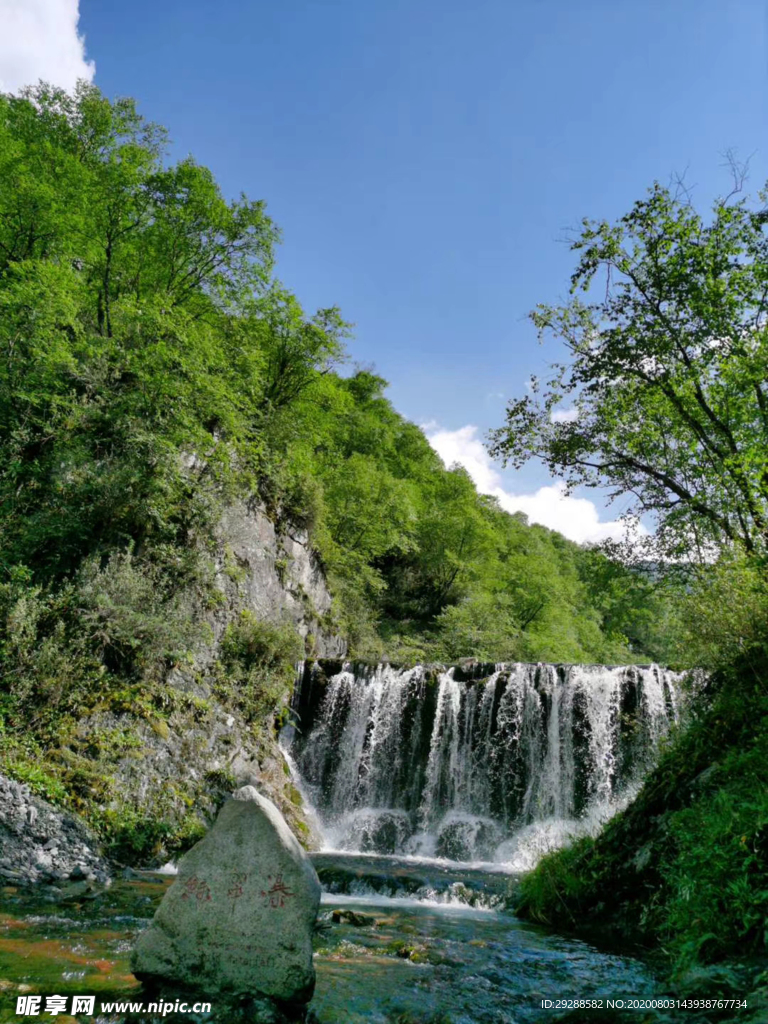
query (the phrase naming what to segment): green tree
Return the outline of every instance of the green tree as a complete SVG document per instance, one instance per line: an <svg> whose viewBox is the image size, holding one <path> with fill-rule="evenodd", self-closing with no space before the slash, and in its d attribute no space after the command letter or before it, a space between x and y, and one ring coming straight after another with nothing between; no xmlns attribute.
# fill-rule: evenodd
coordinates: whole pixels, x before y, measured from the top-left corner
<svg viewBox="0 0 768 1024"><path fill-rule="evenodd" d="M349 336L350 325L345 322L336 307L320 310L312 318L307 318L295 297L276 284L256 307L255 328L259 338L262 354L262 393L263 403L269 411L279 411L292 404L316 381L318 374L327 374L344 356L343 338Z"/></svg>
<svg viewBox="0 0 768 1024"><path fill-rule="evenodd" d="M568 356L545 381L534 380L533 393L509 404L505 426L491 434L491 453L518 467L534 456L570 485L609 486L614 495L632 495L631 513L656 517L659 545L667 554L705 554L724 543L739 543L749 551L766 546L768 532L768 212L732 195L715 203L712 220L706 222L685 199L656 184L616 225L586 221L571 248L580 254L571 289L589 292L598 271L606 271L605 286L591 302L576 298L562 307L540 306L530 315L542 336L551 332L565 343ZM562 401L575 408L575 419L554 416Z"/></svg>
<svg viewBox="0 0 768 1024"><path fill-rule="evenodd" d="M83 85L72 95L41 85L17 97L0 97L0 412L0 515L4 558L24 560L38 572L70 573L91 549L148 537L183 538L204 510L184 461L194 453L212 477L238 453L240 465L254 465L259 446L250 427L263 392L264 334L277 329L262 310L255 344L252 330L231 326L265 297L277 233L260 202L226 202L210 172L188 159L175 166L163 167L165 132L140 116L131 100L108 101L93 86Z"/></svg>
<svg viewBox="0 0 768 1024"><path fill-rule="evenodd" d="M272 278L274 246L280 235L259 201L225 199L210 171L190 158L167 165L164 130L143 118L131 100L110 101L86 84L73 95L41 85L19 97L0 97L0 531L0 558L5 567L23 566L52 599L90 564L123 565L116 553L133 551L131 565L169 588L191 585L183 554L210 543L218 511L233 496L256 495L281 529L306 528L336 597L337 622L359 653L375 656L394 628L410 650L523 657L598 658L606 648L606 627L579 574L575 545L506 514L459 468L446 469L420 429L397 414L385 396L386 381L367 368L343 377L336 372L350 327L333 306L308 315L294 296ZM116 590L131 588L128 570L115 574Z"/></svg>
<svg viewBox="0 0 768 1024"><path fill-rule="evenodd" d="M469 475L463 468L455 466L433 476L425 489L423 509L417 528L417 545L415 557L409 561L408 568L414 595L422 615L427 618L435 616L466 594L480 573L484 558L490 553L493 543L492 526L485 512L484 501L477 493Z"/></svg>

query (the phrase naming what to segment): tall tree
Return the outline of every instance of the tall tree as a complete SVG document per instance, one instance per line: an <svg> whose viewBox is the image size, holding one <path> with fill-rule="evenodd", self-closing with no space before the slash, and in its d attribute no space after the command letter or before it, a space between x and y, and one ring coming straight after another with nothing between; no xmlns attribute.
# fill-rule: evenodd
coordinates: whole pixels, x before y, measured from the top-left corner
<svg viewBox="0 0 768 1024"><path fill-rule="evenodd" d="M86 552L101 544L142 539L149 530L173 536L190 522L189 477L178 454L194 452L202 459L225 458L253 418L253 398L261 395L262 352L254 353L253 332L242 314L266 299L277 232L260 202L225 200L210 171L188 159L175 166L163 166L165 131L142 118L131 99L110 102L94 87L82 83L74 95L41 84L19 96L0 96L0 417L0 549L41 569L69 572ZM277 329L261 309L260 332Z"/></svg>
<svg viewBox="0 0 768 1024"><path fill-rule="evenodd" d="M538 456L552 473L564 477L569 485L609 486L614 494L634 497L631 513L656 517L658 543L667 554L704 553L714 546L737 542L749 551L765 547L768 535L768 212L735 195L717 201L708 223L691 206L685 193L673 193L657 184L616 224L586 221L571 248L580 254L570 292L589 292L590 302L576 297L564 306L539 305L530 316L542 336L550 332L565 343L569 359L556 364L546 381L534 380L532 393L509 404L505 426L491 433L491 453L517 467ZM605 271L605 285L597 297L596 273ZM573 408L568 416L555 415L563 401Z"/></svg>

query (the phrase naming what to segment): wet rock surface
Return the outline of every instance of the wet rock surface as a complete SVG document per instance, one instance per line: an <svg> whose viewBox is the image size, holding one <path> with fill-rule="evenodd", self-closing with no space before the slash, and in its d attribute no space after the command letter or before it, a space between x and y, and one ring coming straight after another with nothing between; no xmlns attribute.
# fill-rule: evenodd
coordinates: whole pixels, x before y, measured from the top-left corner
<svg viewBox="0 0 768 1024"><path fill-rule="evenodd" d="M227 599L225 603L208 617L216 642L237 611L247 608L261 619L276 621L292 621L314 656L324 658L342 658L346 651L346 642L330 626L328 621L332 600L322 570L312 551L306 532L274 523L257 504L237 501L225 510L218 528L218 544L216 556L217 583ZM200 651L200 663L205 663L206 651Z"/></svg>
<svg viewBox="0 0 768 1024"><path fill-rule="evenodd" d="M274 805L250 786L241 787L223 807L212 830L180 861L178 876L166 894L149 928L139 936L130 962L135 975L150 986L171 983L232 999L267 996L283 1004L307 1003L314 992L315 974L312 956L312 935L319 907L320 887L314 868Z"/></svg>
<svg viewBox="0 0 768 1024"><path fill-rule="evenodd" d="M495 853L503 838L501 831L493 821L469 816L464 817L460 816L446 822L439 829L436 845L436 856L458 861L485 860L493 860Z"/></svg>
<svg viewBox="0 0 768 1024"><path fill-rule="evenodd" d="M97 839L83 823L73 815L56 809L40 798L32 794L28 786L0 775L0 878L9 884L26 885L40 883L57 883L67 881L94 881L106 884L110 878L109 866L100 853Z"/></svg>

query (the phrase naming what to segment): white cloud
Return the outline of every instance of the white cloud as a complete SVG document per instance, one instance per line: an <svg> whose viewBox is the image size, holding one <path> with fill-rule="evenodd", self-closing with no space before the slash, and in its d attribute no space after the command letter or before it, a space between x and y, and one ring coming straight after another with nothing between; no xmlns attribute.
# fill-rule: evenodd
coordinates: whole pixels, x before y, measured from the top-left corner
<svg viewBox="0 0 768 1024"><path fill-rule="evenodd" d="M623 521L601 521L597 507L587 499L570 496L565 493L565 485L560 480L542 487L532 494L515 494L502 487L502 477L493 464L484 445L477 436L478 428L470 424L454 431L436 430L432 423L423 427L430 443L448 467L457 462L466 469L481 492L496 497L503 508L511 513L524 512L531 521L557 531L574 541L581 543L624 538L628 527ZM638 523L638 534L645 535L648 531Z"/></svg>
<svg viewBox="0 0 768 1024"><path fill-rule="evenodd" d="M18 92L24 85L32 85L41 79L71 91L79 78L93 80L96 65L85 58L85 40L78 32L79 0L0 0L0 92Z"/></svg>
<svg viewBox="0 0 768 1024"><path fill-rule="evenodd" d="M420 428L427 434L437 431L439 428L439 424L437 420L432 419L428 421L420 424Z"/></svg>
<svg viewBox="0 0 768 1024"><path fill-rule="evenodd" d="M556 410L551 413L551 422L556 423L565 423L577 421L579 414L578 409L574 408L568 409Z"/></svg>

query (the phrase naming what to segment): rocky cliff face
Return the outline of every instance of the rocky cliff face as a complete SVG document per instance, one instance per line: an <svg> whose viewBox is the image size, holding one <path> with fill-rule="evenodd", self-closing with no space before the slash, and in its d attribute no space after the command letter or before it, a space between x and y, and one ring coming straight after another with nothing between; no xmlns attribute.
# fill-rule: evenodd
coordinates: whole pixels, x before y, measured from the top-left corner
<svg viewBox="0 0 768 1024"><path fill-rule="evenodd" d="M258 506L242 502L225 510L218 529L219 541L216 556L217 584L226 597L226 603L210 619L214 632L214 649L228 623L239 610L249 609L259 618L274 621L292 621L305 641L308 656L338 658L346 652L346 642L335 633L330 619L331 599L324 577L309 546L306 534L294 531L288 526L277 527Z"/></svg>
<svg viewBox="0 0 768 1024"><path fill-rule="evenodd" d="M305 817L300 794L293 785L271 720L248 721L235 705L221 697L221 642L229 625L246 611L259 621L291 625L303 639L307 656L343 657L346 643L332 628L330 592L305 536L273 523L258 506L241 503L227 509L218 526L214 568L219 599L213 608L199 607L194 614L201 627L189 664L173 669L167 680L169 708L156 716L130 708L98 707L80 719L73 742L79 751L97 750L107 790L99 811L115 820L124 816L128 829L144 830L146 851L138 856L130 851L130 836L117 859L145 865L157 865L194 840L214 818L223 800L238 786L253 785L276 804L301 842L310 848L316 841ZM116 741L124 750L105 749Z"/></svg>

